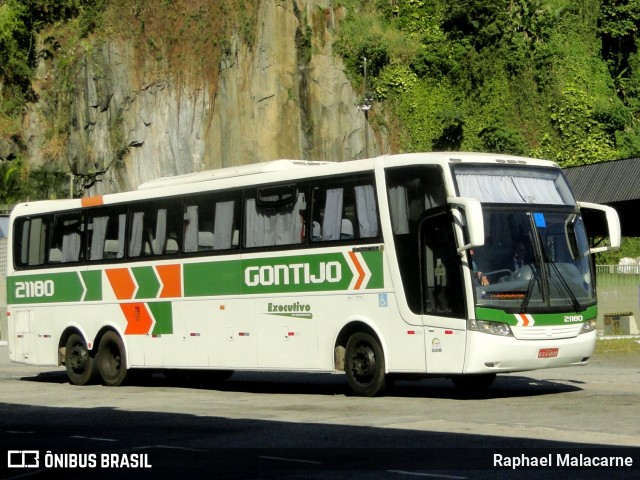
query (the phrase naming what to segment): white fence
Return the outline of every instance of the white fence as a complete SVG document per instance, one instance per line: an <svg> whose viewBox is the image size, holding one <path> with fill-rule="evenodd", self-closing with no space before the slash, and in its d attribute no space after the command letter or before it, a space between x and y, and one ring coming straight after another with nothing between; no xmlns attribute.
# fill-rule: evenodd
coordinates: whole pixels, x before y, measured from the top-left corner
<svg viewBox="0 0 640 480"><path fill-rule="evenodd" d="M596 273L624 274L633 275L640 275L640 265L598 265L596 268Z"/></svg>

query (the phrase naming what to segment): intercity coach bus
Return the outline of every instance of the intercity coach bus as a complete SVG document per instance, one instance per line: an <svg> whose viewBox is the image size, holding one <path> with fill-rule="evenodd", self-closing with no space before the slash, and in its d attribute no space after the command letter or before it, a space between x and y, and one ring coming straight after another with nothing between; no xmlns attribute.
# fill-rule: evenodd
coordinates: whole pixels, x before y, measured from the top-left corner
<svg viewBox="0 0 640 480"><path fill-rule="evenodd" d="M503 155L468 153L416 153L342 162L284 160L213 170L145 182L136 191L77 199L28 202L15 206L10 218L7 277L10 360L43 367L64 365L71 384L83 385L99 379L104 385L118 386L134 371L160 371L175 375L203 374L212 381L225 379L235 371L344 372L354 394L372 397L398 378L449 377L461 388L487 388L498 373L585 364L593 354L596 336L596 297L591 253L620 245L620 228L617 215L611 207L577 203L561 169L550 161ZM608 228L608 246L591 247L582 217L583 209L597 210Z"/></svg>

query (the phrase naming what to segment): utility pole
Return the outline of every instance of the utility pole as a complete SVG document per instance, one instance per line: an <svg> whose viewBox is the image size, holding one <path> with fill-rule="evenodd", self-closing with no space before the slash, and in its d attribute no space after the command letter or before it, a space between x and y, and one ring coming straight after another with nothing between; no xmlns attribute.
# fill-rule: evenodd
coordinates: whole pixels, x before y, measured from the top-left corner
<svg viewBox="0 0 640 480"><path fill-rule="evenodd" d="M367 59L368 58L364 57L364 88L363 103L357 107L364 112L365 120L365 158L369 158L368 133L369 122L368 121L368 111L371 109L373 98L371 93L367 92Z"/></svg>

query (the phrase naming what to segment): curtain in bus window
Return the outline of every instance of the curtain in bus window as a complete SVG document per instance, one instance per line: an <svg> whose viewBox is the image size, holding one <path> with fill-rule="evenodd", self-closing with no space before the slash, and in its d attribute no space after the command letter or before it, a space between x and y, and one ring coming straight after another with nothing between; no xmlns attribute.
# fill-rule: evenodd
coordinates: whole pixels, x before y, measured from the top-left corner
<svg viewBox="0 0 640 480"><path fill-rule="evenodd" d="M329 189L326 193L324 216L322 227L322 236L323 240L336 240L340 239L342 223L343 204L344 192L343 188L338 188L336 189Z"/></svg>
<svg viewBox="0 0 640 480"><path fill-rule="evenodd" d="M284 245L301 243L302 239L302 231L303 223L300 211L304 209L305 201L304 193L299 193L296 203L292 207L284 207L280 208L280 212L275 217L276 245Z"/></svg>
<svg viewBox="0 0 640 480"><path fill-rule="evenodd" d="M20 265L27 265L28 263L29 232L30 221L26 219L22 225L22 231L20 247L21 250L20 255Z"/></svg>
<svg viewBox="0 0 640 480"><path fill-rule="evenodd" d="M63 231L62 246L62 262L75 262L79 260L79 257L81 245L81 236L78 229L79 225L79 221L76 219L68 220L63 221L61 226Z"/></svg>
<svg viewBox="0 0 640 480"><path fill-rule="evenodd" d="M92 223L93 228L89 255L91 260L100 260L104 258L104 251L107 229L109 218L105 216L106 217L97 217L93 218Z"/></svg>
<svg viewBox="0 0 640 480"><path fill-rule="evenodd" d="M409 233L409 221L408 210L407 189L403 186L389 187L389 203L393 232L400 235Z"/></svg>
<svg viewBox="0 0 640 480"><path fill-rule="evenodd" d="M256 204L255 199L251 198L246 201L245 237L246 247L256 247L270 244L265 237L270 233L268 227L268 218L264 215L260 214L256 209Z"/></svg>
<svg viewBox="0 0 640 480"><path fill-rule="evenodd" d="M304 202L304 194L299 194L298 199L295 205L276 208L260 207L256 205L255 199L248 199L246 203L246 247L252 247L282 245L292 244L301 242L302 221L299 211Z"/></svg>
<svg viewBox="0 0 640 480"><path fill-rule="evenodd" d="M216 202L214 225L213 249L216 250L230 249L232 241L233 233L234 207L234 201Z"/></svg>
<svg viewBox="0 0 640 480"><path fill-rule="evenodd" d="M157 219L155 237L153 240L153 252L155 255L164 253L164 249L166 240L167 230L167 209L159 209L157 212Z"/></svg>
<svg viewBox="0 0 640 480"><path fill-rule="evenodd" d="M183 247L185 252L194 252L198 251L199 226L198 219L198 206L196 205L187 206L185 217L184 245Z"/></svg>
<svg viewBox="0 0 640 480"><path fill-rule="evenodd" d="M134 212L133 219L131 229L131 237L129 241L129 256L135 257L140 256L142 249L143 225L144 216L144 212Z"/></svg>
<svg viewBox="0 0 640 480"><path fill-rule="evenodd" d="M523 177L513 177L513 181L515 186L527 203L561 204L561 205L565 203L562 198L557 189L554 181L550 179Z"/></svg>
<svg viewBox="0 0 640 480"><path fill-rule="evenodd" d="M553 181L549 179L539 178L491 175L459 174L457 178L461 196L469 196L478 198L481 202L496 203L530 203L561 204L565 203L558 192Z"/></svg>
<svg viewBox="0 0 640 480"><path fill-rule="evenodd" d="M45 255L47 235L47 224L40 218L32 219L30 233L29 250L29 265L32 266L40 265L44 264L45 259Z"/></svg>
<svg viewBox="0 0 640 480"><path fill-rule="evenodd" d="M360 238L365 238L376 237L378 234L377 211L376 212L375 192L372 185L355 186L356 205L359 227Z"/></svg>

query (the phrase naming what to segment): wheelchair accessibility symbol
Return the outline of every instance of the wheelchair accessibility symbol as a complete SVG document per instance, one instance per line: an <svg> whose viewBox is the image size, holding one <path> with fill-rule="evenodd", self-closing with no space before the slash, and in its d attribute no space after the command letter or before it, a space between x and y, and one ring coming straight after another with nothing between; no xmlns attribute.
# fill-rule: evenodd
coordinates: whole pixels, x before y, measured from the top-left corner
<svg viewBox="0 0 640 480"><path fill-rule="evenodd" d="M388 298L386 293L381 293L383 294L379 294L379 307L384 307L382 308L388 307Z"/></svg>

